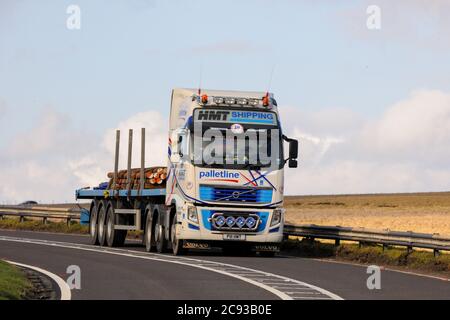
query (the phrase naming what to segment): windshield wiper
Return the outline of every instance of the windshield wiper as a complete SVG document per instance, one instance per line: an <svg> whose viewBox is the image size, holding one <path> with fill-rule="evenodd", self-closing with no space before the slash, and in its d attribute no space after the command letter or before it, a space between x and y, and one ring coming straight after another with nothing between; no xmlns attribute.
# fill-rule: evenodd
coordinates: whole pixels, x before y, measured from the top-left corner
<svg viewBox="0 0 450 320"><path fill-rule="evenodd" d="M258 170L262 169L261 168L261 166L255 165L249 163L245 164L242 168L243 169Z"/></svg>

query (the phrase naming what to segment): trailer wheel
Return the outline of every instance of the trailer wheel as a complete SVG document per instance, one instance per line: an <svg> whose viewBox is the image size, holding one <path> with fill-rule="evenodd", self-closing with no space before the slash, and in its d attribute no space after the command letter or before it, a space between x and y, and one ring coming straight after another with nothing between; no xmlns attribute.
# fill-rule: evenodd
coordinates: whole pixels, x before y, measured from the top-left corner
<svg viewBox="0 0 450 320"><path fill-rule="evenodd" d="M98 237L98 203L94 200L91 205L90 212L89 230L90 238L90 243L93 245L97 245L99 244Z"/></svg>
<svg viewBox="0 0 450 320"><path fill-rule="evenodd" d="M157 252L162 253L166 252L167 244L166 237L165 239L164 225L163 218L164 216L160 211L157 217L157 221L154 225L154 234Z"/></svg>
<svg viewBox="0 0 450 320"><path fill-rule="evenodd" d="M106 229L105 227L107 211L107 205L103 203L99 211L98 224L98 238L99 244L100 246L104 246L106 243Z"/></svg>
<svg viewBox="0 0 450 320"><path fill-rule="evenodd" d="M114 247L123 246L126 238L127 232L126 230L115 230L114 228L115 222L114 207L112 203L111 202L108 206L106 214L106 244L110 247Z"/></svg>
<svg viewBox="0 0 450 320"><path fill-rule="evenodd" d="M155 239L154 234L153 215L152 208L149 204L146 208L146 221L143 240L143 243L147 252L152 252L156 251L155 248Z"/></svg>
<svg viewBox="0 0 450 320"><path fill-rule="evenodd" d="M183 247L183 240L178 239L176 235L176 227L178 223L177 220L177 215L175 214L172 220L171 231L171 239L173 254L176 256L185 254L186 250Z"/></svg>

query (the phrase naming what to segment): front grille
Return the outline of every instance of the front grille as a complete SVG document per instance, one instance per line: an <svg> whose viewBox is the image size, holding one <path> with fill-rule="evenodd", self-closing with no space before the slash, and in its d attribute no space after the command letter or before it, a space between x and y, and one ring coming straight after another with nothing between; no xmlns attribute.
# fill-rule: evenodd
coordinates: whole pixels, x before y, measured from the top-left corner
<svg viewBox="0 0 450 320"><path fill-rule="evenodd" d="M229 202L238 202L261 203L270 203L272 200L272 189L252 188L237 188L223 187L203 185L200 188L200 199L204 201Z"/></svg>
<svg viewBox="0 0 450 320"><path fill-rule="evenodd" d="M208 221L211 223L212 230L221 231L240 231L253 232L257 231L259 226L262 222L259 215L253 213L233 212L217 212L212 214Z"/></svg>

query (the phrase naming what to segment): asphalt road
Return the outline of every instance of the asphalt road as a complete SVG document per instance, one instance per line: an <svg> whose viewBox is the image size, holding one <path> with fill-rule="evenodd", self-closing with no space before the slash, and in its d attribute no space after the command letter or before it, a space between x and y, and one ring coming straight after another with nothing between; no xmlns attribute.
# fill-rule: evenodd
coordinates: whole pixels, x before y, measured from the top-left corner
<svg viewBox="0 0 450 320"><path fill-rule="evenodd" d="M34 232L0 230L0 258L39 267L54 273L65 279L69 276L66 272L67 266L76 265L81 268L81 290L72 290L72 299L210 299L214 300L267 299L279 299L286 295L294 298L326 299L340 297L344 299L450 299L450 282L439 279L385 270L381 274L381 290L369 290L366 285L368 276L366 267L318 260L283 256L272 258L223 256L219 254L192 255L180 259L171 255L153 255L145 253L140 246L132 242L120 250L108 250L104 252L91 251L103 248L89 246L89 238L85 236L40 233ZM26 243L21 239L35 239L34 243ZM11 241L13 237L18 239Z"/></svg>

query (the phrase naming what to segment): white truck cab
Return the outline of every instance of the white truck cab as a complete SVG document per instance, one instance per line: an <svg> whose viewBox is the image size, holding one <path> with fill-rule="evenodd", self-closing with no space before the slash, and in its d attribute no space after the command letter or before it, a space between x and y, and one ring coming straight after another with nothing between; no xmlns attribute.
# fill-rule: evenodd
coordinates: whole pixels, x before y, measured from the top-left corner
<svg viewBox="0 0 450 320"><path fill-rule="evenodd" d="M279 116L276 102L272 94L261 92L247 92L183 89L174 89L172 95L169 129L168 164L168 173L166 189L166 205L176 208L176 223L173 228L172 243L174 250L195 249L214 247L236 250L236 248L255 251L270 255L279 250L279 245L283 238L284 213L283 204L284 180L284 168L287 161L290 167L297 167L297 141L287 138L282 134ZM282 141L289 142L289 155L285 158Z"/></svg>

